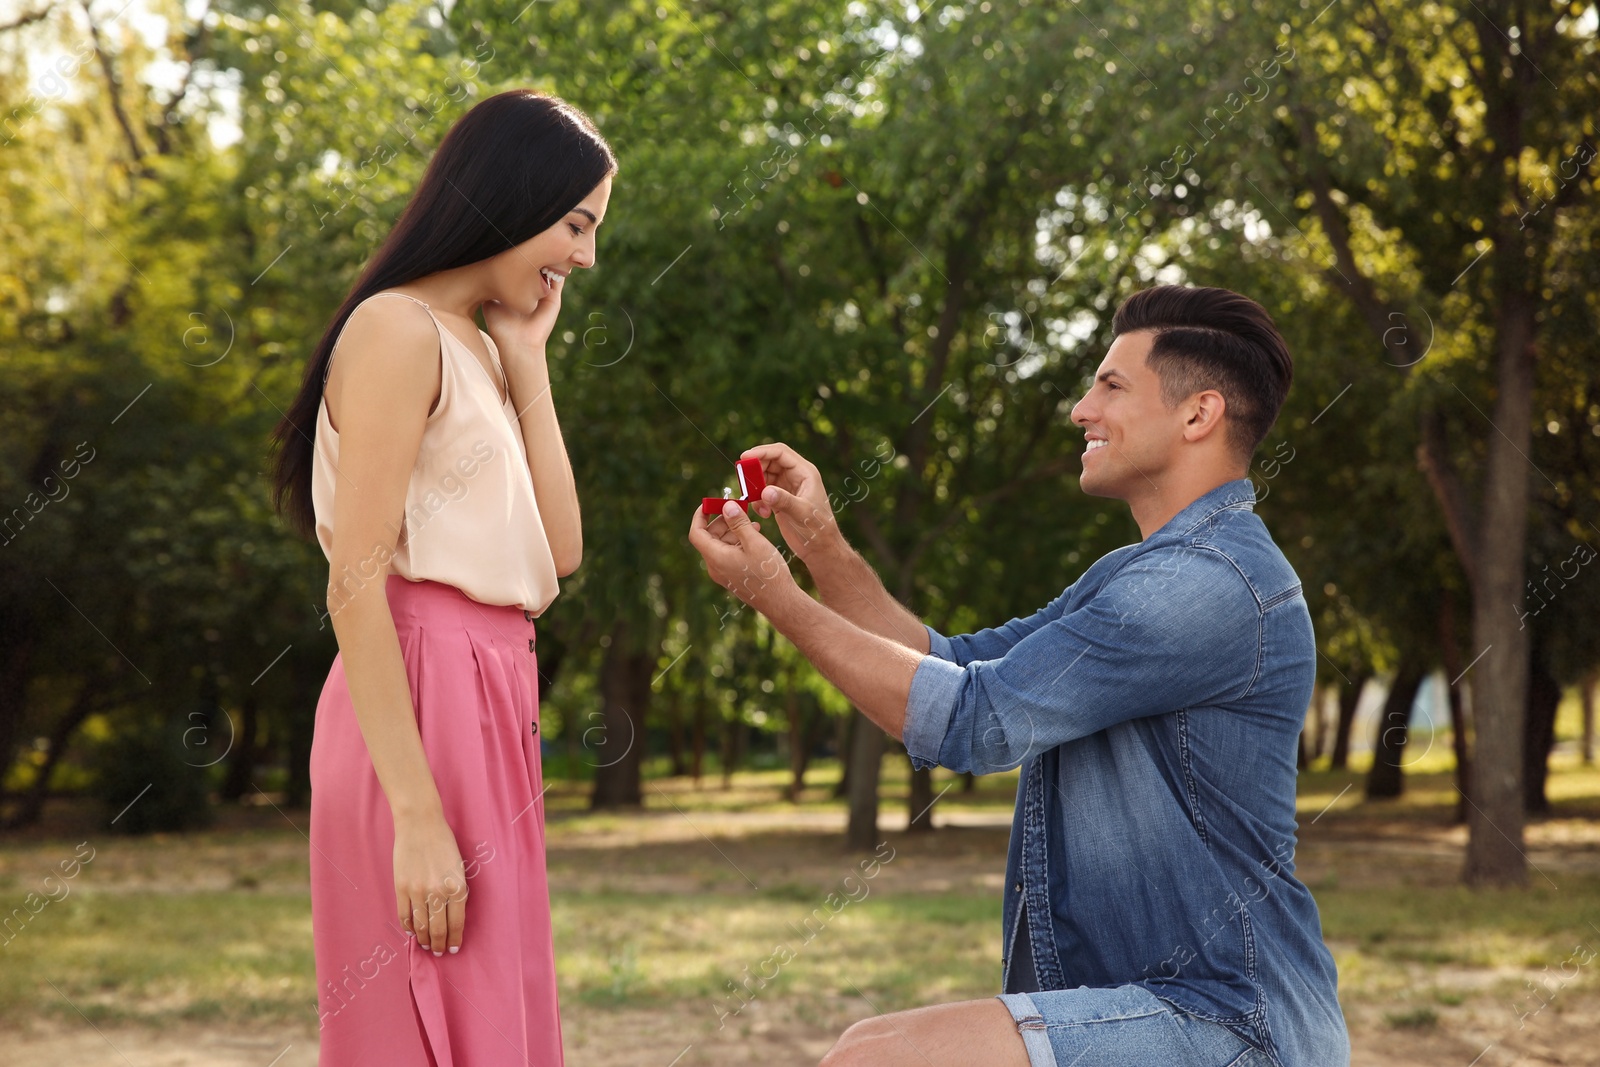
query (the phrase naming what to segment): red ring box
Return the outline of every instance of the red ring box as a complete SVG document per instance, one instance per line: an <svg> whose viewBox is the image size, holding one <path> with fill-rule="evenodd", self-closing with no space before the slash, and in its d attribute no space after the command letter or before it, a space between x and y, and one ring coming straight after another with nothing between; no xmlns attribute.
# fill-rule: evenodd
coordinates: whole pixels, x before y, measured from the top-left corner
<svg viewBox="0 0 1600 1067"><path fill-rule="evenodd" d="M723 507L730 499L746 508L758 500L766 484L762 462L756 458L740 459L735 466L739 481L740 494L737 498L721 497L717 498L703 497L702 514L712 517L722 517Z"/></svg>

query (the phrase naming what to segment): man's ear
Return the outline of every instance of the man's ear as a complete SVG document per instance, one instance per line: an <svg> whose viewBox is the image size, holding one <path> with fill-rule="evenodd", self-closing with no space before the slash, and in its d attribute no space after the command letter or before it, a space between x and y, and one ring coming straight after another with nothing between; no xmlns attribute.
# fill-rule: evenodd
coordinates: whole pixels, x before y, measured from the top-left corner
<svg viewBox="0 0 1600 1067"><path fill-rule="evenodd" d="M1221 430L1226 412L1226 401L1218 390L1208 389L1195 394L1187 403L1188 415L1183 432L1184 440L1193 443L1203 441L1210 435Z"/></svg>

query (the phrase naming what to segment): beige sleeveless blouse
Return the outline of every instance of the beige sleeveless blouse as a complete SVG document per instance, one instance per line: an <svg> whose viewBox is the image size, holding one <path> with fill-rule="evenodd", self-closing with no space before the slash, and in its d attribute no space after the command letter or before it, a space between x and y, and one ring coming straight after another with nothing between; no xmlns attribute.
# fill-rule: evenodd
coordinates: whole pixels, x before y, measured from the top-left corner
<svg viewBox="0 0 1600 1067"><path fill-rule="evenodd" d="M558 579L540 515L526 450L507 383L505 401L475 354L436 317L426 303L405 294L381 292L366 298L403 297L421 305L433 319L441 340L441 388L437 406L428 417L406 496L404 513L390 528L398 527L390 571L412 581L431 580L455 586L472 599L484 604L521 606L531 618L542 614L558 593ZM330 421L325 396L319 405L315 435L312 493L317 539L330 563L339 438ZM495 341L481 329L501 377L505 378Z"/></svg>

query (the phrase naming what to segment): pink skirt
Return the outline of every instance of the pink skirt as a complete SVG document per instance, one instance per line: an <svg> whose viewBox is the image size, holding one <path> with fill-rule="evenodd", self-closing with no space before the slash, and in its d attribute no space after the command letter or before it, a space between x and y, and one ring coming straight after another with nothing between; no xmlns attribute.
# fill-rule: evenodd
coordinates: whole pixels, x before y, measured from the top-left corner
<svg viewBox="0 0 1600 1067"><path fill-rule="evenodd" d="M399 926L393 876L394 829L390 807L372 766L349 695L342 654L335 658L318 703L311 754L310 881L320 1024L320 1067L479 1067L490 1063L561 1067L563 1059L546 869L534 622L520 607L481 605L451 585L388 575L386 583L423 746L466 870L469 890L460 952L434 958Z"/></svg>

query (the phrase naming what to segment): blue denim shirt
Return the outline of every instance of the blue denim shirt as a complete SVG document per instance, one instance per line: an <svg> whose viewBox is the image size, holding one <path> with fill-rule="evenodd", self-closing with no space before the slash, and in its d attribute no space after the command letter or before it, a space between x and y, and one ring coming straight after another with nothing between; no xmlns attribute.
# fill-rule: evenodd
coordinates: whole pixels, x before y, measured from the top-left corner
<svg viewBox="0 0 1600 1067"><path fill-rule="evenodd" d="M1295 876L1297 743L1313 688L1316 651L1311 620L1297 576L1255 513L1253 485L1242 478L1202 495L1144 541L1109 552L1040 612L976 633L948 638L929 628L931 650L913 674L903 738L915 766L987 773L1022 767L1008 859L1003 915L1006 950L1003 980L1006 992L1140 984L1184 1011L1222 1023L1265 1051L1279 1067L1348 1067L1350 1052L1333 963L1311 893Z"/></svg>

